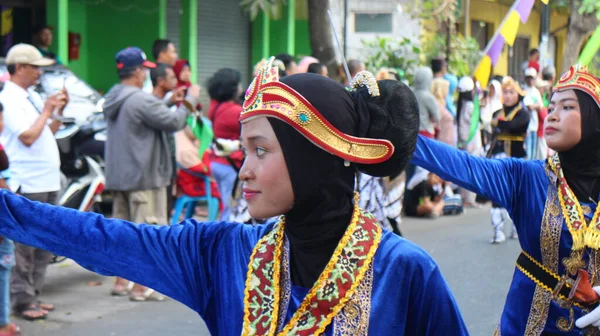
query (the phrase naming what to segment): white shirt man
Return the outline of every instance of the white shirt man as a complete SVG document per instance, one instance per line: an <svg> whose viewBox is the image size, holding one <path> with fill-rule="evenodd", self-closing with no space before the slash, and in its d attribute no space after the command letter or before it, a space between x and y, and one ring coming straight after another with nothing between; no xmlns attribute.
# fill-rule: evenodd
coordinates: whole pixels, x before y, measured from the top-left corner
<svg viewBox="0 0 600 336"><path fill-rule="evenodd" d="M22 133L30 129L40 116L44 105L40 96L32 89L26 90L11 81L7 81L2 92L0 92L0 101L4 107L3 113L5 128L0 137L0 141L4 146L11 163L11 179L15 182L10 187L18 187L21 193L39 193L60 191L60 159L57 144L53 133L48 125L44 127L39 137L29 146L25 145L19 138Z"/></svg>
<svg viewBox="0 0 600 336"><path fill-rule="evenodd" d="M44 58L36 47L25 44L17 44L9 50L6 59L7 67L11 77L0 94L0 101L3 105L3 114L5 126L0 138L11 163L10 167L12 174L11 179L17 182L10 188L31 200L52 204L57 204L60 187L60 156L54 135L61 123L53 115L61 115L68 101L68 95L64 89L48 98L44 104L37 93L30 89L39 79L42 72L40 67L52 64L53 60ZM21 244L15 242L15 266L12 273L11 284L11 300L13 312L28 320L44 319L50 310L54 309L53 304L39 304L38 293L42 287L47 266L53 256L50 252Z"/></svg>

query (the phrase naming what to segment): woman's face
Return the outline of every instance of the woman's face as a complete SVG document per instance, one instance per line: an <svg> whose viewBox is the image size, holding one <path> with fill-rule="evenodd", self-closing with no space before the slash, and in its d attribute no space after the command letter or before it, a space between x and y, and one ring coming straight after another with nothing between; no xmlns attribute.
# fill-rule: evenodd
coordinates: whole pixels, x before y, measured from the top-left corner
<svg viewBox="0 0 600 336"><path fill-rule="evenodd" d="M243 184L243 193L248 205L250 214L253 218L264 219L287 213L294 205L294 196L291 181L282 150L274 132L266 117L259 117L241 125L241 140L246 152L246 157L244 163L239 172L239 177Z"/></svg>
<svg viewBox="0 0 600 336"><path fill-rule="evenodd" d="M515 89L513 88L506 88L508 89L503 89L504 105L509 106L513 106L517 104L519 100L519 95Z"/></svg>
<svg viewBox="0 0 600 336"><path fill-rule="evenodd" d="M565 90L567 91L555 92L552 96L544 127L545 138L548 146L552 149L558 152L562 152L567 151L579 143L582 137L581 116L579 103L576 95L573 90Z"/></svg>
<svg viewBox="0 0 600 336"><path fill-rule="evenodd" d="M188 66L184 66L181 71L179 76L179 80L182 82L190 82L191 74L190 67Z"/></svg>
<svg viewBox="0 0 600 336"><path fill-rule="evenodd" d="M496 89L495 89L494 85L490 85L489 87L489 91L488 98L490 98L490 99L495 97L496 93Z"/></svg>

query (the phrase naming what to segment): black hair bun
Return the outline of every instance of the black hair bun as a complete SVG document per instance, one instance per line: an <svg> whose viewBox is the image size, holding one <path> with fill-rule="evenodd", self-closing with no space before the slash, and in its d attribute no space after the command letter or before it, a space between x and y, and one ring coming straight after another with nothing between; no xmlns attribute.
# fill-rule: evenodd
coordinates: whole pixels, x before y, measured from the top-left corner
<svg viewBox="0 0 600 336"><path fill-rule="evenodd" d="M379 177L394 176L401 173L409 162L416 147L419 125L419 109L417 100L411 89L402 82L391 80L378 81L380 96L371 97L366 87L361 87L353 92L357 106L356 111L360 114L369 113L363 118L370 121L357 126L367 128L362 130L356 132L368 138L389 140L394 146L394 153L387 161L377 164L357 164L358 169L365 174Z"/></svg>

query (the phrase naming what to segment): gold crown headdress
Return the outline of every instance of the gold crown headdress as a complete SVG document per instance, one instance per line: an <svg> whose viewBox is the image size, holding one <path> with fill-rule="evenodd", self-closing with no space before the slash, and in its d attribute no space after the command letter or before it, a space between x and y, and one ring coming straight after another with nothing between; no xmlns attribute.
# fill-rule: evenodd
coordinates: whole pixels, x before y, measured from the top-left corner
<svg viewBox="0 0 600 336"><path fill-rule="evenodd" d="M394 151L394 147L390 141L386 140L355 137L342 132L334 126L305 98L292 88L279 81L278 69L274 64L275 57L271 57L253 80L245 94L245 100L239 122L244 123L257 117L263 116L274 117L280 119L293 127L304 136L319 147L328 152L350 162L366 164L374 164L383 162L390 158ZM370 94L374 96L379 95L379 90L376 81L369 79L367 75L363 74L359 78L355 76L353 87L367 86Z"/></svg>
<svg viewBox="0 0 600 336"><path fill-rule="evenodd" d="M598 105L600 108L600 80L588 72L587 67L576 64L569 69L560 79L553 91L562 91L571 89L575 89L583 91L590 95Z"/></svg>

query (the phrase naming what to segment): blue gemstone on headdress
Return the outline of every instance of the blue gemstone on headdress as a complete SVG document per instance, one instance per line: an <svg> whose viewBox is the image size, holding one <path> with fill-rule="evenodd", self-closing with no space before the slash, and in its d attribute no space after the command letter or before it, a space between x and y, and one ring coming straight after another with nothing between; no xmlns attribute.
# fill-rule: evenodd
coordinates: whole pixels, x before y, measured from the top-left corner
<svg viewBox="0 0 600 336"><path fill-rule="evenodd" d="M309 117L304 113L301 113L299 116L300 121L304 123L307 123L309 121Z"/></svg>

